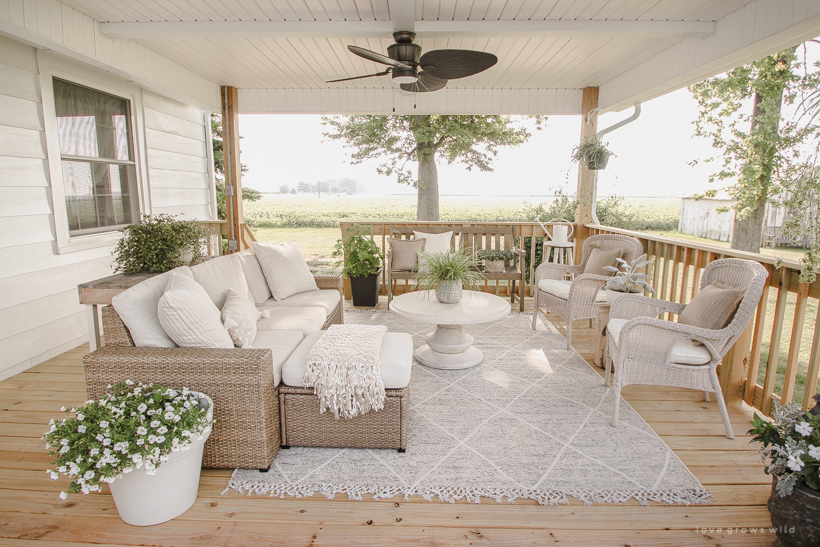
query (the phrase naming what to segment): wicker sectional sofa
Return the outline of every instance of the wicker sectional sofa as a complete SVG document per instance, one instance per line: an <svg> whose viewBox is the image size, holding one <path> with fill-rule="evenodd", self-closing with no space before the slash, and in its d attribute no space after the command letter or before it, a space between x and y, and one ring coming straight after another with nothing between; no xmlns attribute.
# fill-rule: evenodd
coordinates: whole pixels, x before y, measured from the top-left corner
<svg viewBox="0 0 820 547"><path fill-rule="evenodd" d="M259 333L253 344L254 348L210 349L167 347L136 347L131 331L112 305L102 308L105 346L84 357L87 394L91 398L99 398L108 390L108 386L128 378L137 382L157 383L174 388L185 387L207 393L214 400L216 424L206 445L203 466L215 468L267 468L280 446L280 414L279 387L282 365L307 334L343 321L342 282L339 276L315 276L319 291L308 291L277 302L271 298L257 260L251 251L244 252L213 259L182 272L198 281L221 308L216 299L228 288L243 288L258 307L269 309L271 317L258 322ZM160 287L165 281L158 275L135 286L129 292L148 282Z"/></svg>

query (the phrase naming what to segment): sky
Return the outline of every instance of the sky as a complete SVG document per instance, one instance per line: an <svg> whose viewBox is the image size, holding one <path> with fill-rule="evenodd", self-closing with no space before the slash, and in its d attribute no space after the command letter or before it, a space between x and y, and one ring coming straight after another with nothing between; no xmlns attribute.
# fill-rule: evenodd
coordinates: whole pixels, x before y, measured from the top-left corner
<svg viewBox="0 0 820 547"><path fill-rule="evenodd" d="M708 176L718 169L718 163L700 163L693 168L687 164L693 160L703 160L715 154L707 140L693 137L698 104L685 88L643 103L640 118L608 134L603 139L614 153L606 169L599 172L598 196L614 195L640 197L683 197L718 187L708 182ZM321 180L351 178L363 183L370 194L416 194L414 189L377 174L378 161L373 160L357 165L350 165L349 151L341 142L323 138L324 127L318 115L268 115L240 115L241 161L250 168L243 178L243 185L265 192L277 192L283 184L294 187L301 181L313 184ZM530 128L532 136L526 143L514 148L501 148L495 161L493 172L468 171L460 164L448 165L440 160L438 166L440 195L457 195L546 196L559 189L574 193L577 183L577 165L570 160L572 150L580 141L581 115L568 116L550 116L544 129L536 132L532 120L515 116L516 121ZM631 109L599 116L598 131L632 115Z"/></svg>

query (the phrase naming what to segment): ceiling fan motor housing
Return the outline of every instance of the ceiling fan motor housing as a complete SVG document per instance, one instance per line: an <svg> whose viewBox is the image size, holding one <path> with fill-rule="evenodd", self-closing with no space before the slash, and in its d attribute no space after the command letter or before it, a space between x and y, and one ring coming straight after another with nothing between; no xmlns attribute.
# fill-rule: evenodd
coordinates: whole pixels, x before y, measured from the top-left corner
<svg viewBox="0 0 820 547"><path fill-rule="evenodd" d="M416 34L408 31L400 31L393 34L395 42L387 48L388 57L412 67L411 69L405 69L397 67L392 70L392 77L394 80L405 81L409 78L416 80L418 76L418 64L421 53L421 48L418 44L411 43Z"/></svg>

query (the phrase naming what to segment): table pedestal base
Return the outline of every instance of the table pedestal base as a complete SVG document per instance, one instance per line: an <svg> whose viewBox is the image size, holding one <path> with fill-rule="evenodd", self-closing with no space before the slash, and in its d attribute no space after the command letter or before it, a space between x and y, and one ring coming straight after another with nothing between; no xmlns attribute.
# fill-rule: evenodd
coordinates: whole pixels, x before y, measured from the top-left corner
<svg viewBox="0 0 820 547"><path fill-rule="evenodd" d="M416 350L414 354L416 359L419 363L429 367L441 369L463 369L477 366L483 361L484 355L479 349L472 346L473 337L465 333L461 325L437 325L437 329L426 336L427 343Z"/></svg>

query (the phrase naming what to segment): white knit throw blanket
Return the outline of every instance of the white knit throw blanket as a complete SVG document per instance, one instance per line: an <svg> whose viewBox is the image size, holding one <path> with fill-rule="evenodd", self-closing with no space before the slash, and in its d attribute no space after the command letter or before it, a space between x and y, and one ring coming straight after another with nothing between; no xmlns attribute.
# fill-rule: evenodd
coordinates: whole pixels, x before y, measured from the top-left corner
<svg viewBox="0 0 820 547"><path fill-rule="evenodd" d="M303 379L304 385L314 387L314 393L319 397L320 413L330 410L337 419L341 416L347 418L352 418L360 414L380 410L384 407L385 393L384 385L380 372L380 351L383 338L387 330L386 326L364 325L331 325L314 345L308 356L306 369Z"/></svg>

